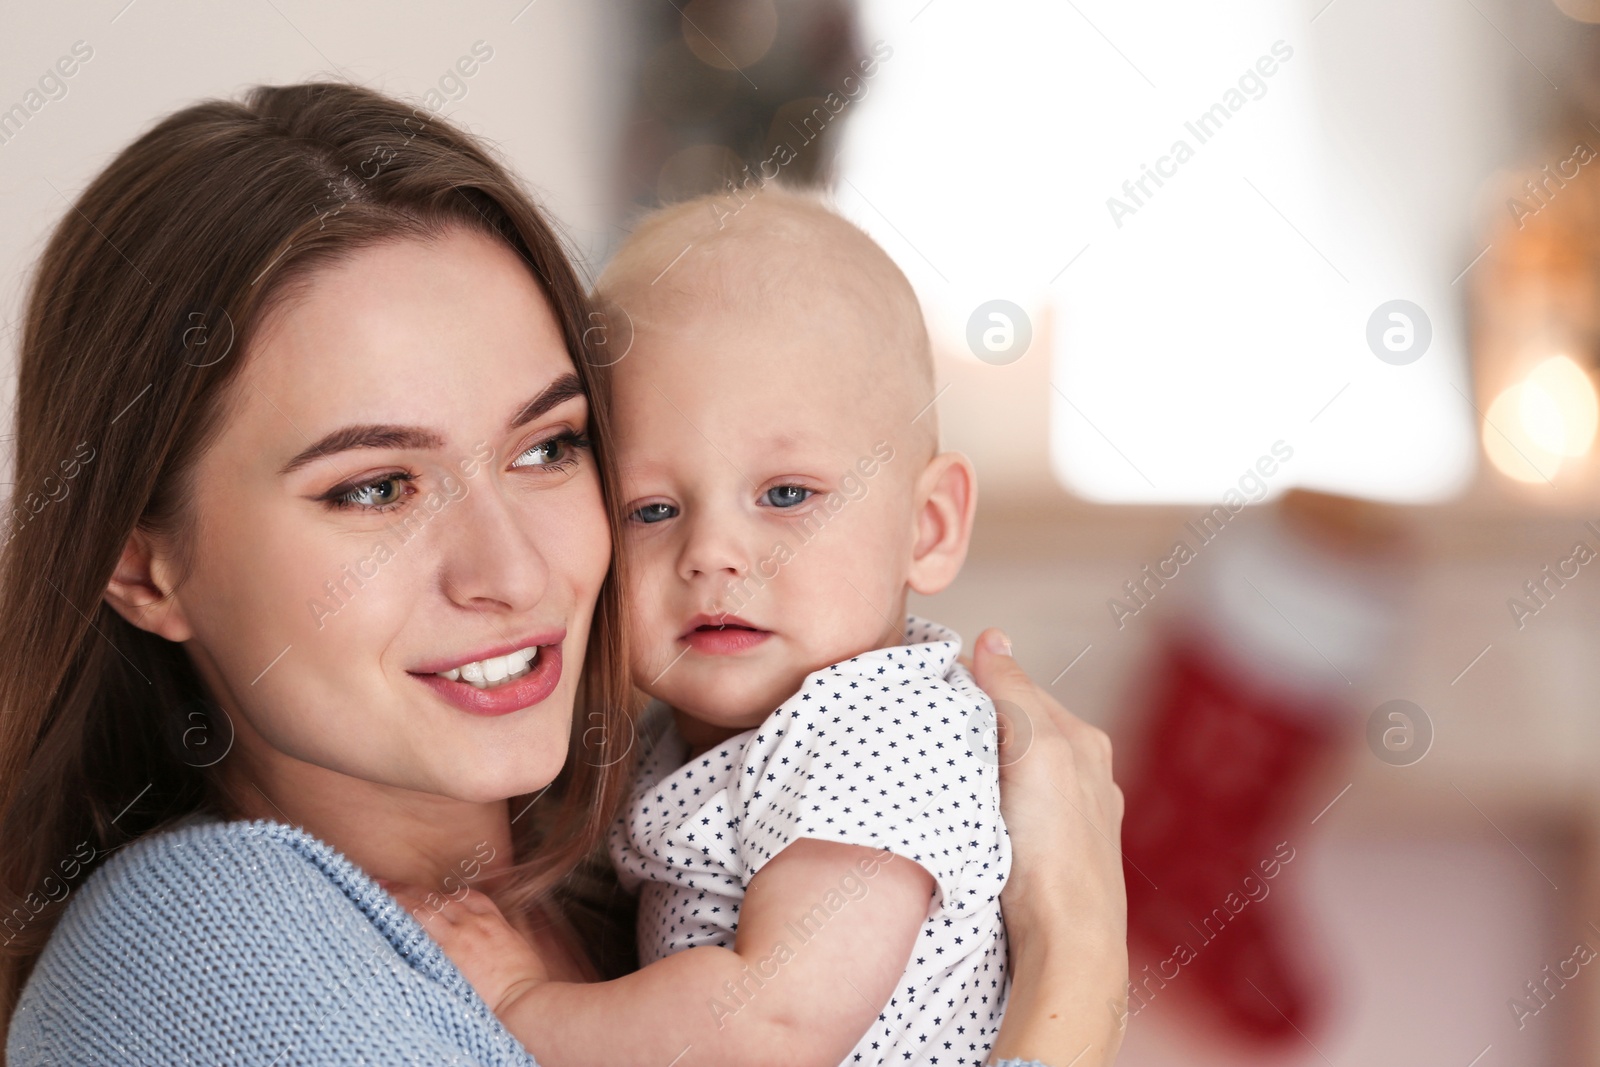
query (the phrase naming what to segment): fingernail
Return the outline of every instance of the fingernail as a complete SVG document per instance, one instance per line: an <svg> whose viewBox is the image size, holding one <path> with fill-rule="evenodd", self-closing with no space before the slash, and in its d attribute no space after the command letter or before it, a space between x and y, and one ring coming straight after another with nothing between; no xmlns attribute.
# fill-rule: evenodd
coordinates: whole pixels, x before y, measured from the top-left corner
<svg viewBox="0 0 1600 1067"><path fill-rule="evenodd" d="M1007 656L1012 656L1012 642L1002 631L992 631L988 644L990 651Z"/></svg>

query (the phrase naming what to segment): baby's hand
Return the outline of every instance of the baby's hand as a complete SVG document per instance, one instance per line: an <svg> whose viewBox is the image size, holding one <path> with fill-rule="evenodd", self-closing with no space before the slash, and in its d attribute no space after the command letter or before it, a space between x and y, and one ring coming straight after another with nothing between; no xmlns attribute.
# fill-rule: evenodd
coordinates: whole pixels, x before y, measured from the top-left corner
<svg viewBox="0 0 1600 1067"><path fill-rule="evenodd" d="M500 1016L521 995L549 980L548 973L535 949L510 923L487 895L469 888L448 898L438 893L423 894L414 887L391 883L382 883L438 943L484 1001Z"/></svg>

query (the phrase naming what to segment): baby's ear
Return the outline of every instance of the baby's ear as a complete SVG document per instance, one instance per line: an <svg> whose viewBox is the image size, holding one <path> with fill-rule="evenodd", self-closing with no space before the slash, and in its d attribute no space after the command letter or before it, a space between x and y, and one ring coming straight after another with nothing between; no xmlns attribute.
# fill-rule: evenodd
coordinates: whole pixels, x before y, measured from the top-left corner
<svg viewBox="0 0 1600 1067"><path fill-rule="evenodd" d="M916 484L914 541L908 583L917 594L930 595L942 591L954 580L963 564L969 547L976 502L976 475L970 460L960 452L942 452L932 458Z"/></svg>

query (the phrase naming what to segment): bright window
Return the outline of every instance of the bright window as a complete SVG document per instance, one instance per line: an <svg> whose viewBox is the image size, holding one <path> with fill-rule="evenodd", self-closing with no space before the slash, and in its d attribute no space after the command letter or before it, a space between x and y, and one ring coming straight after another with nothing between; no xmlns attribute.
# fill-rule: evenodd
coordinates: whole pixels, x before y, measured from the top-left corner
<svg viewBox="0 0 1600 1067"><path fill-rule="evenodd" d="M1340 13L1259 0L1232 4L1073 2L866 2L866 37L893 47L846 128L838 200L890 250L917 286L946 348L965 350L968 316L985 301L1002 297L1053 323L1051 457L1056 477L1073 492L1106 503L1213 501L1280 441L1294 453L1269 480L1271 493L1298 484L1394 501L1438 500L1459 490L1472 475L1477 450L1464 351L1462 271L1473 257L1462 173L1476 150L1464 113L1493 90L1459 35L1440 32L1429 45L1440 54L1385 73L1382 42L1370 45L1363 78L1326 76L1351 36L1334 23ZM1368 323L1379 307L1400 299L1422 308L1431 340L1414 363L1380 359L1368 345ZM1422 325L1381 317L1391 339Z"/></svg>

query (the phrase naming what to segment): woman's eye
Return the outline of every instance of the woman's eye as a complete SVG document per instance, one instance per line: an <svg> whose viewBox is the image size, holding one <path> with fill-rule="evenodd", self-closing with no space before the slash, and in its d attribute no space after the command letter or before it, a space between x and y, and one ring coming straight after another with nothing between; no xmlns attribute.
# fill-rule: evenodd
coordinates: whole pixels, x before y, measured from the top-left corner
<svg viewBox="0 0 1600 1067"><path fill-rule="evenodd" d="M555 469L564 468L576 462L578 452L590 444L587 439L571 432L565 432L535 444L519 455L511 466Z"/></svg>
<svg viewBox="0 0 1600 1067"><path fill-rule="evenodd" d="M410 475L392 474L348 489L334 490L327 499L336 507L376 510L384 510L395 505L406 492L406 483L412 480Z"/></svg>
<svg viewBox="0 0 1600 1067"><path fill-rule="evenodd" d="M814 494L814 490L794 485L786 485L772 488L767 491L765 495L766 502L774 507L783 508L793 507L806 501L810 496Z"/></svg>
<svg viewBox="0 0 1600 1067"><path fill-rule="evenodd" d="M645 524L650 524L662 521L676 516L678 512L674 506L663 503L653 503L642 506L631 513L631 518Z"/></svg>

